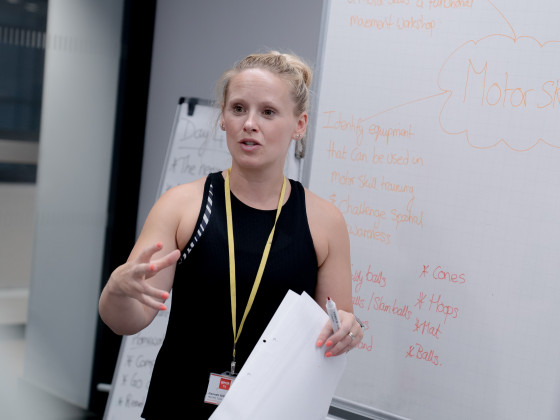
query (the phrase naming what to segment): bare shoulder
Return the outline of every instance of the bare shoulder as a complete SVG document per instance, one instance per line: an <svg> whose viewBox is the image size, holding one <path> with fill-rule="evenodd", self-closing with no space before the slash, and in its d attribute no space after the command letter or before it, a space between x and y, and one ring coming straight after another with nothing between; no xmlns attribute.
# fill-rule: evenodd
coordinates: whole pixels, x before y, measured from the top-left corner
<svg viewBox="0 0 560 420"><path fill-rule="evenodd" d="M202 203L206 178L204 177L195 181L177 186L171 189L166 192L168 205L173 206L174 210L177 214L178 222L176 233L176 241L179 249L183 249L192 235L194 231Z"/></svg>
<svg viewBox="0 0 560 420"><path fill-rule="evenodd" d="M206 177L204 177L191 182L178 185L169 189L161 195L157 202L161 202L165 205L172 204L176 204L182 202L187 202L195 198L200 195L200 199L202 199Z"/></svg>
<svg viewBox="0 0 560 420"><path fill-rule="evenodd" d="M169 189L160 196L150 211L146 220L139 239L141 243L145 242L150 243L156 240L161 241L167 244L173 244L172 249L176 247L182 249L192 234L199 212L202 202L206 177L188 183L182 184Z"/></svg>
<svg viewBox="0 0 560 420"><path fill-rule="evenodd" d="M158 199L149 213L154 213L159 217L173 218L174 216L178 216L186 212L190 213L191 208L196 207L197 203L201 203L204 187L205 177L192 182L179 185L171 188L164 192Z"/></svg>
<svg viewBox="0 0 560 420"><path fill-rule="evenodd" d="M344 219L339 209L331 202L323 198L306 188L305 187L306 209L308 214L309 222L316 222L320 224L327 223L326 227L330 223L345 224Z"/></svg>
<svg viewBox="0 0 560 420"><path fill-rule="evenodd" d="M318 195L306 188L305 191L306 203L306 207L308 222L315 247L319 264L320 265L324 262L328 255L332 244L339 240L343 240L347 235L346 222L341 212L334 204Z"/></svg>

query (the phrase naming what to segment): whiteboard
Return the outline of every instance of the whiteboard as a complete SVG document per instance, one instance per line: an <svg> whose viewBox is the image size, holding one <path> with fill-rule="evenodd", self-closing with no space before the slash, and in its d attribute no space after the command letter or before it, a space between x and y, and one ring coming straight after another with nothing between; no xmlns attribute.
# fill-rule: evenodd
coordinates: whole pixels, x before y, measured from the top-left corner
<svg viewBox="0 0 560 420"><path fill-rule="evenodd" d="M225 133L218 126L219 110L208 100L181 97L177 106L159 186L158 197L172 187L201 178L211 173L220 171L231 166L231 157L227 148ZM169 315L172 308L172 293L167 302L168 310L159 312L153 322L143 330L134 335L123 337L104 415L104 420L139 420L141 415L146 399L154 363L165 336ZM296 150L296 143L292 142L283 172L292 179L299 179L300 167L300 152Z"/></svg>
<svg viewBox="0 0 560 420"><path fill-rule="evenodd" d="M344 213L351 242L354 310L367 325L361 347L349 354L349 363L336 394L338 406L376 418L408 418L418 420L524 419L557 420L560 416L560 313L560 280L560 2L549 0L526 1L438 0L332 0L325 5L310 150L304 170L304 183L312 190L332 202Z"/></svg>

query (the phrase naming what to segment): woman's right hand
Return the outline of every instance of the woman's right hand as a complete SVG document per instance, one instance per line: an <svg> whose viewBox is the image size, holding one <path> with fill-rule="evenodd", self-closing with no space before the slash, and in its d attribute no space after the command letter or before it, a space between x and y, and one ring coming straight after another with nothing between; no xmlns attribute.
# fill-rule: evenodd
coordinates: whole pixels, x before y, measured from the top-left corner
<svg viewBox="0 0 560 420"><path fill-rule="evenodd" d="M152 259L155 253L163 248L161 241L151 246L144 248L139 254L114 270L110 277L107 285L111 284L111 292L115 294L135 299L147 306L158 311L166 309L164 302L169 296L169 290L160 289L152 285L147 280L155 276L162 270L176 263L180 256L180 252L177 248L164 256L156 259Z"/></svg>

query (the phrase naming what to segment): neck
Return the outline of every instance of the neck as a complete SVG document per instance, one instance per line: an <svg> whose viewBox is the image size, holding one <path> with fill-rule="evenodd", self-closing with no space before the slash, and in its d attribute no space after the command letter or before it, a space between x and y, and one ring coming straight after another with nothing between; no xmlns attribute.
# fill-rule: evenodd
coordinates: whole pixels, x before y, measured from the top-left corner
<svg viewBox="0 0 560 420"><path fill-rule="evenodd" d="M242 171L232 167L230 174L230 190L237 198L245 204L256 209L267 210L271 210L277 208L284 177L283 172L267 173L260 172L256 173ZM286 201L290 190L290 184L286 181L286 192L284 202ZM227 170L223 172L224 178L227 174Z"/></svg>

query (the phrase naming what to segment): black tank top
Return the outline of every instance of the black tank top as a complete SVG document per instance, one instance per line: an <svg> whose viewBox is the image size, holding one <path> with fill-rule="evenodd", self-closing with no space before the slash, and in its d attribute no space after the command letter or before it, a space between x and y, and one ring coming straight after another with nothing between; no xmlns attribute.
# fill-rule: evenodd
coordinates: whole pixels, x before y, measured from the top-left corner
<svg viewBox="0 0 560 420"><path fill-rule="evenodd" d="M197 223L198 227L189 241L177 266L173 285L172 302L166 335L155 364L143 415L145 419L170 418L183 413L190 419L207 419L216 407L203 403L210 373L221 373L230 370L233 346L228 250L223 176L220 172L208 176L205 185L203 202ZM298 182L291 180L291 192L278 220L272 246L259 289L236 346L237 372L242 367L288 290L292 290L300 294L304 291L314 297L317 280L318 263L307 219L304 187ZM236 266L237 310L237 324L241 321L267 240L274 223L276 210L258 210L245 205L232 194L232 210Z"/></svg>

